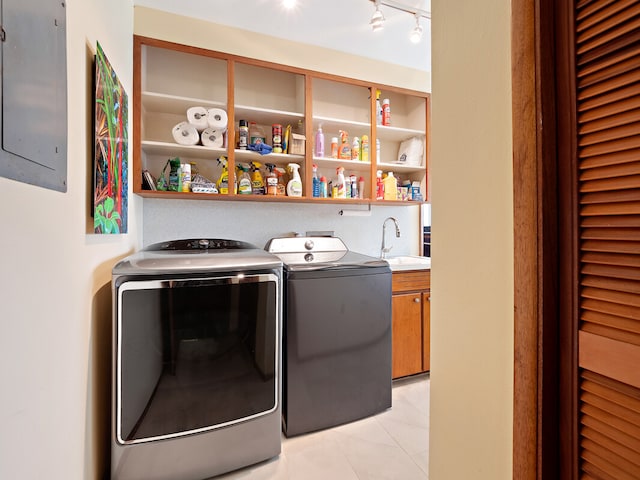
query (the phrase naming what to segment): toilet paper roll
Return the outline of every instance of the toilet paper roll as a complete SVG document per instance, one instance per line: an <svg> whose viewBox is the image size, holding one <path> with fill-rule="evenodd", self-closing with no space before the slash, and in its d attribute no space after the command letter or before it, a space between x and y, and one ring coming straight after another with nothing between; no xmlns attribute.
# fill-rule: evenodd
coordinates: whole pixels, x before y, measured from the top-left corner
<svg viewBox="0 0 640 480"><path fill-rule="evenodd" d="M183 145L195 145L199 142L200 137L197 130L194 126L189 123L185 121L178 124L173 127L172 131L173 137L176 143Z"/></svg>
<svg viewBox="0 0 640 480"><path fill-rule="evenodd" d="M224 131L211 128L207 128L202 132L201 137L201 141L204 146L212 148L223 148L224 144Z"/></svg>
<svg viewBox="0 0 640 480"><path fill-rule="evenodd" d="M200 132L209 126L208 123L208 113L207 109L201 106L196 106L188 108L187 113L187 119L188 123L192 124Z"/></svg>
<svg viewBox="0 0 640 480"><path fill-rule="evenodd" d="M208 123L208 127L213 129L225 131L227 128L228 120L227 113L223 109L217 108L212 108L208 110L207 119Z"/></svg>

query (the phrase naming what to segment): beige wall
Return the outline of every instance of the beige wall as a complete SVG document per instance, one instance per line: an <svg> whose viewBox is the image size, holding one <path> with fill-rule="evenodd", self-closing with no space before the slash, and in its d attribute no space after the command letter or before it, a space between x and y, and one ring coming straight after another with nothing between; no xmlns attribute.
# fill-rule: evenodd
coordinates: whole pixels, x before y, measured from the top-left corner
<svg viewBox="0 0 640 480"><path fill-rule="evenodd" d="M92 140L91 134L93 57L98 40L128 92L132 95L132 41L133 15L130 0L85 0L67 2L68 127L68 192L60 193L0 178L0 247L2 262L0 270L0 302L2 306L0 344L0 479L43 480L97 479L103 463L109 400L105 375L109 354L110 292L111 269L116 260L138 247L141 203L135 198L129 198L130 234L97 236L91 233L93 223L90 215Z"/></svg>
<svg viewBox="0 0 640 480"><path fill-rule="evenodd" d="M432 223L433 233L432 290L430 480L452 479L497 480L512 478L513 320L513 257L510 50L510 2L506 0L458 0L432 0L432 53Z"/></svg>
<svg viewBox="0 0 640 480"><path fill-rule="evenodd" d="M136 34L217 51L318 71L426 92L431 91L430 76L428 72L393 65L381 66L381 63L368 58L350 55L339 51L286 41L273 37L177 15L140 6L135 6L134 30Z"/></svg>

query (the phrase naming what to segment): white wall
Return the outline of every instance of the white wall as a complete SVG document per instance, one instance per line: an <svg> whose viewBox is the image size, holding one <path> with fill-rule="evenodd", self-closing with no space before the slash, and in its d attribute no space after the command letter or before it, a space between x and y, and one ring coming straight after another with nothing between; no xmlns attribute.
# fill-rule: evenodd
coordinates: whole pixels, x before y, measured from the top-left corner
<svg viewBox="0 0 640 480"><path fill-rule="evenodd" d="M453 479L496 480L512 478L513 328L513 236L511 112L510 0L460 1L433 0L432 57L433 62L432 91L432 237L431 340L430 480Z"/></svg>
<svg viewBox="0 0 640 480"><path fill-rule="evenodd" d="M90 212L93 146L91 133L93 57L98 40L128 93L132 96L132 45L133 13L130 0L85 0L67 2L68 140L68 192L60 193L0 178L0 210L2 266L0 270L0 295L2 332L0 341L0 479L67 480L100 478L106 443L109 399L107 371L109 361L111 269L115 261L139 247L141 202L135 197L129 197L129 235L93 236Z"/></svg>

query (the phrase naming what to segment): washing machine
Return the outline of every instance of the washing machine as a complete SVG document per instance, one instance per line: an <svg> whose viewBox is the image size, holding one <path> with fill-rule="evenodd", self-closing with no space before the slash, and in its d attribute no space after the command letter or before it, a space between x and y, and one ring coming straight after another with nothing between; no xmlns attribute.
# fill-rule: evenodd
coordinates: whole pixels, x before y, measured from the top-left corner
<svg viewBox="0 0 640 480"><path fill-rule="evenodd" d="M177 480L204 479L277 456L281 448L281 334L282 262L275 256L244 242L224 239L185 239L154 244L118 263L112 270L113 316L113 348L111 474L112 479Z"/></svg>
<svg viewBox="0 0 640 480"><path fill-rule="evenodd" d="M392 406L391 313L392 273L386 261L349 250L340 238L331 236L298 236L271 239L264 248L283 260L284 275L283 422L283 432L288 437L324 429L350 422L385 411Z"/></svg>

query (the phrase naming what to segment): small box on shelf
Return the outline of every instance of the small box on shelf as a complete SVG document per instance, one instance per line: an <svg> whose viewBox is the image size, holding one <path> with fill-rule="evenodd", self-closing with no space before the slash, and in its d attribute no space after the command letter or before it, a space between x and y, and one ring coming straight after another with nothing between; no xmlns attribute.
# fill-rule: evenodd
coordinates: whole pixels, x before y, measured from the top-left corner
<svg viewBox="0 0 640 480"><path fill-rule="evenodd" d="M294 155L305 155L305 150L306 138L304 135L291 132L291 137L289 141L288 153Z"/></svg>

